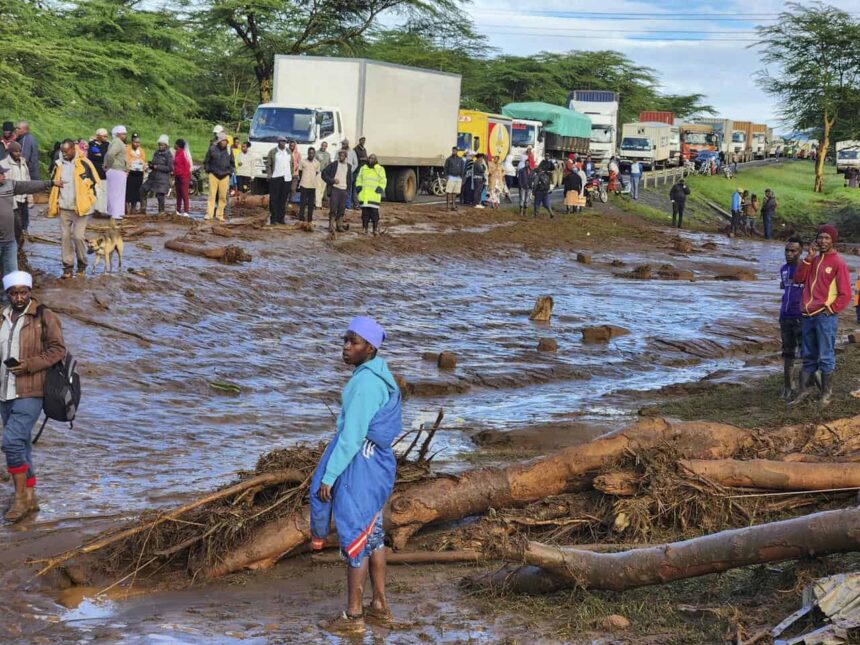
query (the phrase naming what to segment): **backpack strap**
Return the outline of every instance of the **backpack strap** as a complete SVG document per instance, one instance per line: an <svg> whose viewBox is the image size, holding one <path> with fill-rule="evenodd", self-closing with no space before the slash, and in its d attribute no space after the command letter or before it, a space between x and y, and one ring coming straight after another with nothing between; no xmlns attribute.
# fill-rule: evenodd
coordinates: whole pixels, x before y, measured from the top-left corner
<svg viewBox="0 0 860 645"><path fill-rule="evenodd" d="M45 304L39 304L36 309L35 317L41 320L42 324L41 333L41 341L43 350L47 349L47 334L46 327L44 323L44 319L43 312L45 308Z"/></svg>

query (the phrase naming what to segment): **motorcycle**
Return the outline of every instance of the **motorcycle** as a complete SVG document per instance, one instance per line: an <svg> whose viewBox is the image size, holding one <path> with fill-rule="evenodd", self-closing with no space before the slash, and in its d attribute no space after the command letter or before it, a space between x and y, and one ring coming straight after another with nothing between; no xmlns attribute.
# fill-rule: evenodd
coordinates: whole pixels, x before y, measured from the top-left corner
<svg viewBox="0 0 860 645"><path fill-rule="evenodd" d="M603 181L599 176L593 176L587 179L584 190L586 199L586 205L589 207L593 206L596 199L604 204L608 202L608 193Z"/></svg>

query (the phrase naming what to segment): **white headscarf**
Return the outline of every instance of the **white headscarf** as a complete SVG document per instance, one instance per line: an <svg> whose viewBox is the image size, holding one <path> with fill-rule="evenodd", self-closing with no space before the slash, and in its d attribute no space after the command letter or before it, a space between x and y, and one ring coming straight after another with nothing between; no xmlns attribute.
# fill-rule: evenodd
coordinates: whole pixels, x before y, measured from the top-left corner
<svg viewBox="0 0 860 645"><path fill-rule="evenodd" d="M23 271L15 271L8 274L3 277L3 285L4 291L16 286L25 286L32 289L32 275Z"/></svg>

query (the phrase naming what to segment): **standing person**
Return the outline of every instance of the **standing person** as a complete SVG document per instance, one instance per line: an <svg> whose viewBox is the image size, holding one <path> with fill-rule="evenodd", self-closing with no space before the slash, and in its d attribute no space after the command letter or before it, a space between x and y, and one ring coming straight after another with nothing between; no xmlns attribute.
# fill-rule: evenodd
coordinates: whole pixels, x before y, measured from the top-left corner
<svg viewBox="0 0 860 645"><path fill-rule="evenodd" d="M550 175L542 161L535 173L532 175L534 202L534 219L538 217L542 205L549 213L551 219L554 218L554 213L551 207L550 200L551 179Z"/></svg>
<svg viewBox="0 0 860 645"><path fill-rule="evenodd" d="M87 156L102 181L106 179L105 168L104 169L105 158L109 145L108 134L107 130L103 128L96 129L95 137L89 141L88 151Z"/></svg>
<svg viewBox="0 0 860 645"><path fill-rule="evenodd" d="M534 171L537 165L534 153L533 147L529 144L526 151L526 162L528 166L530 171Z"/></svg>
<svg viewBox="0 0 860 645"><path fill-rule="evenodd" d="M616 157L612 156L609 162L608 169L608 179L607 192L616 192L617 188L617 180L619 172L619 166ZM590 158L586 158L586 174L590 174L587 170Z"/></svg>
<svg viewBox="0 0 860 645"><path fill-rule="evenodd" d="M299 172L302 160L301 153L295 141L291 139L288 144L291 157L291 178L290 191L287 200L287 207L291 203L293 196L298 194Z"/></svg>
<svg viewBox="0 0 860 645"><path fill-rule="evenodd" d="M522 157L518 169L517 179L519 198L519 211L521 216L525 216L527 211L530 192L532 184L532 176L533 172L531 168L527 157Z"/></svg>
<svg viewBox="0 0 860 645"><path fill-rule="evenodd" d="M11 143L15 142L16 138L16 128L13 122L9 121L3 122L2 131L2 137L0 137L0 160L5 160L8 156L8 148Z"/></svg>
<svg viewBox="0 0 860 645"><path fill-rule="evenodd" d="M630 170L631 182L631 195L634 200L639 200L639 191L642 173L642 165L638 160L634 160L631 164Z"/></svg>
<svg viewBox="0 0 860 645"><path fill-rule="evenodd" d="M180 138L176 140L174 148L175 152L174 157L174 186L176 197L176 214L180 216L189 217L190 215L189 192L192 167L190 156L187 152L187 145L184 139Z"/></svg>
<svg viewBox="0 0 860 645"><path fill-rule="evenodd" d="M128 170L126 188L126 214L134 213L137 207L138 211L143 200L141 193L146 166L146 154L141 145L140 137L137 133L133 133L131 139L131 144L126 148Z"/></svg>
<svg viewBox="0 0 860 645"><path fill-rule="evenodd" d="M148 177L141 189L142 212L146 213L146 198L149 192L155 193L158 206L158 215L165 214L165 199L170 187L170 177L174 170L174 158L169 149L169 140L168 135L162 133L157 142L157 149L149 164L150 172Z"/></svg>
<svg viewBox="0 0 860 645"><path fill-rule="evenodd" d="M488 165L488 201L491 209L498 209L500 204L500 199L505 185L504 174L504 169L499 156L492 159Z"/></svg>
<svg viewBox="0 0 860 645"><path fill-rule="evenodd" d="M353 182L353 168L348 162L348 155L346 150L340 149L337 155L337 160L328 165L322 172L322 178L330 189L329 204L329 231L333 233L347 230L343 223L348 195Z"/></svg>
<svg viewBox="0 0 860 645"><path fill-rule="evenodd" d="M358 139L358 145L355 146L354 150L358 163L358 169L367 164L368 160L368 153L365 144L367 138L363 136Z"/></svg>
<svg viewBox="0 0 860 645"><path fill-rule="evenodd" d="M506 203L512 203L511 190L515 186L517 170L513 161L513 154L509 152L505 159L503 164L504 172L504 185L503 192Z"/></svg>
<svg viewBox="0 0 860 645"><path fill-rule="evenodd" d="M800 380L801 390L790 405L796 405L812 395L816 380L816 372L821 371L821 406L830 404L832 396L833 375L836 369L835 346L838 321L838 314L851 302L851 288L849 271L844 261L832 246L838 239L838 230L830 225L819 226L817 238L809 247L807 256L800 264L794 276L794 283L804 284L801 298L802 326L802 353L803 363Z"/></svg>
<svg viewBox="0 0 860 645"><path fill-rule="evenodd" d="M17 180L15 176L27 175L28 171L26 164L19 155L19 161L11 163L12 171L4 164L0 164L0 267L4 275L17 271L17 251L16 212L18 208L18 196L24 196L46 190L51 187L53 182L22 180ZM14 146L10 147L10 151L20 147L16 142Z"/></svg>
<svg viewBox="0 0 860 645"><path fill-rule="evenodd" d="M328 151L328 142L324 141L320 143L320 149L316 151L316 158L319 163L321 170L317 186L316 197L316 208L321 208L326 191L326 185L322 177L322 171L329 166L332 160L331 155Z"/></svg>
<svg viewBox="0 0 860 645"><path fill-rule="evenodd" d="M28 165L23 157L21 145L16 142L8 148L9 157L4 162L9 167L8 178L16 184L31 181ZM23 243L23 237L29 227L29 209L28 198L26 194L16 194L13 199L14 207L14 239L19 248ZM11 272L4 268L3 273ZM17 270L17 261L14 270ZM0 262L0 268L4 264ZM17 249L15 255L17 256Z"/></svg>
<svg viewBox="0 0 860 645"><path fill-rule="evenodd" d="M451 154L445 161L443 171L446 176L446 210L451 211L456 211L458 198L462 189L462 180L465 169L465 163L462 157L459 156L457 146L452 146Z"/></svg>
<svg viewBox="0 0 860 645"><path fill-rule="evenodd" d="M128 161L126 149L127 131L125 126L119 125L112 128L112 139L104 158L104 168L106 173L107 187L107 212L113 220L122 219L125 213Z"/></svg>
<svg viewBox="0 0 860 645"><path fill-rule="evenodd" d="M732 174L737 176L738 170L739 157L738 153L734 153L732 159Z"/></svg>
<svg viewBox="0 0 860 645"><path fill-rule="evenodd" d="M279 136L277 146L269 151L266 161L266 168L269 187L270 224L285 224L285 212L286 204L289 194L289 186L292 182L291 163L291 154L287 147L287 139Z"/></svg>
<svg viewBox="0 0 860 645"><path fill-rule="evenodd" d="M804 286L795 282L796 273L802 252L802 240L797 237L791 237L786 242L784 250L786 262L780 270L780 286L783 291L779 319L781 338L782 355L784 366L784 386L782 396L784 400L789 401L794 398L796 388L794 387L793 370L794 360L801 354L800 349L802 341L802 321L801 300Z"/></svg>
<svg viewBox="0 0 860 645"><path fill-rule="evenodd" d="M476 208L484 208L483 202L483 193L487 178L487 169L486 158L483 153L478 153L473 165L473 178L472 182L473 188L473 193L472 202Z"/></svg>
<svg viewBox="0 0 860 645"><path fill-rule="evenodd" d="M252 160L249 151L251 145L251 141L243 141L235 158L236 172L236 187L239 192L244 193L248 193L250 189L253 171L252 164Z"/></svg>
<svg viewBox="0 0 860 645"><path fill-rule="evenodd" d="M237 171L238 167L238 156L241 151L241 143L239 137L234 137L229 146L234 164L233 171L230 178L229 189L231 194L235 194L238 189Z"/></svg>
<svg viewBox="0 0 860 645"><path fill-rule="evenodd" d="M0 417L3 423L2 450L5 454L7 470L12 477L14 488L14 498L4 517L8 522L17 522L39 509L35 493L36 479L32 455L32 430L42 411L45 378L48 369L65 357L66 351L60 321L52 311L31 297L32 275L22 271L15 271L3 276L3 287L10 304L3 309L0 324ZM10 367L5 364L12 359L18 362Z"/></svg>
<svg viewBox="0 0 860 645"><path fill-rule="evenodd" d="M21 153L28 167L29 175L33 180L39 180L40 176L39 157L38 144L34 136L30 133L29 122L22 120L17 124L17 141L22 148Z"/></svg>
<svg viewBox="0 0 860 645"><path fill-rule="evenodd" d="M356 152L350 148L350 143L348 139L344 139L341 143L341 149L347 152L347 163L353 168L353 180L357 179L358 169L358 158ZM358 201L354 183L348 187L346 208L349 209L357 208Z"/></svg>
<svg viewBox="0 0 860 645"><path fill-rule="evenodd" d="M299 220L303 222L307 221L308 227L312 227L313 216L316 200L316 193L317 187L321 174L319 161L315 157L316 152L314 147L309 147L306 158L301 162L299 170L299 187L301 195L300 199L299 216ZM307 211L307 220L304 218Z"/></svg>
<svg viewBox="0 0 860 645"><path fill-rule="evenodd" d="M355 185L359 192L359 202L361 206L363 232L367 234L369 223L372 223L372 232L375 237L378 233L380 204L387 185L387 179L385 169L378 162L375 154L370 154L366 165L362 166L355 181Z"/></svg>
<svg viewBox="0 0 860 645"><path fill-rule="evenodd" d="M745 221L748 234L751 236L755 234L755 219L759 209L759 204L757 195L753 194L747 202L745 203L744 208Z"/></svg>
<svg viewBox="0 0 860 645"><path fill-rule="evenodd" d="M464 205L473 205L474 191L474 179L475 153L469 149L465 154L464 172L463 179L463 184L461 192L461 203Z"/></svg>
<svg viewBox="0 0 860 645"><path fill-rule="evenodd" d="M765 239L772 239L772 227L778 205L778 201L774 195L772 190L769 187L765 192L765 198L761 209L762 213L764 233Z"/></svg>
<svg viewBox="0 0 860 645"><path fill-rule="evenodd" d="M594 174L595 168L592 160L590 156L587 156L583 165L583 169L587 177L589 177ZM612 171L612 164L615 163L616 172L617 174L617 165L614 156L610 162L610 174Z"/></svg>
<svg viewBox="0 0 860 645"><path fill-rule="evenodd" d="M567 162L569 172L563 176L563 185L565 209L565 213L578 212L582 207L580 196L583 188L582 179L572 160L568 159Z"/></svg>
<svg viewBox="0 0 860 645"><path fill-rule="evenodd" d="M85 236L88 217L94 209L97 198L98 175L89 160L77 154L75 144L70 138L61 143L61 161L56 167L54 177L54 187L51 191L47 213L47 217L51 218L59 216L61 228L62 256L63 268L62 280L72 278L76 258L78 275L84 277L87 266L87 252Z"/></svg>
<svg viewBox="0 0 860 645"><path fill-rule="evenodd" d="M204 161L204 169L208 174L209 193L205 220L216 219L223 222L225 213L229 188L229 179L233 169L233 161L231 152L228 146L228 137L223 131L216 135L216 141L207 151Z"/></svg>
<svg viewBox="0 0 860 645"><path fill-rule="evenodd" d="M732 236L736 236L740 227L742 203L742 195L740 187L733 192L731 200L731 221L730 230Z"/></svg>
<svg viewBox="0 0 860 645"><path fill-rule="evenodd" d="M313 475L310 489L312 549L322 550L333 521L347 566L348 599L346 611L323 626L334 633L362 633L365 629L364 618L390 625L393 619L385 594L386 552L384 546L383 511L394 485L397 461L391 447L393 442L402 432L401 394L385 361L377 354L387 336L382 327L371 318L358 316L352 320L344 337L342 360L355 369L342 393L342 406L334 439L330 442ZM369 569L373 595L370 605L363 608L363 591Z"/></svg>
<svg viewBox="0 0 860 645"><path fill-rule="evenodd" d="M683 178L680 178L670 191L669 197L672 203L672 227L683 228L683 217L685 206L687 196L690 194L690 190Z"/></svg>

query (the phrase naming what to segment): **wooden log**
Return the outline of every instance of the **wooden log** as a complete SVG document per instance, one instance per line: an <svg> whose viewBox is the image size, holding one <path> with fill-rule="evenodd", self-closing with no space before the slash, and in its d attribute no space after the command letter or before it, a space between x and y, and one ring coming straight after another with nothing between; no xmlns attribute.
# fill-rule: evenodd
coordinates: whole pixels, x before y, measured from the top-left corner
<svg viewBox="0 0 860 645"><path fill-rule="evenodd" d="M632 496L637 494L639 486L640 478L635 473L622 471L605 473L596 477L593 483L593 487L597 490L605 494L617 496Z"/></svg>
<svg viewBox="0 0 860 645"><path fill-rule="evenodd" d="M239 206L250 207L268 208L269 200L269 195L253 195L246 193L240 193L232 197L231 205L235 207Z"/></svg>
<svg viewBox="0 0 860 645"><path fill-rule="evenodd" d="M544 322L551 320L554 302L552 296L539 296L528 319L535 321Z"/></svg>
<svg viewBox="0 0 860 645"><path fill-rule="evenodd" d="M251 255L247 253L239 246L231 245L220 247L204 247L176 239L165 241L165 248L179 252L202 257L213 259L230 264L252 261Z"/></svg>
<svg viewBox="0 0 860 645"><path fill-rule="evenodd" d="M441 477L412 487L392 496L386 523L396 549L403 548L413 533L427 524L452 520L483 513L490 508L512 508L567 491L585 476L630 451L647 449L670 442L682 457L721 458L730 456L754 439L750 431L722 424L702 422L674 422L658 418L641 420L613 435L580 445L570 447L546 457L502 468L486 468L467 472L455 477ZM203 572L212 578L243 569L269 566L310 539L309 528L309 511L306 507L295 515L270 522L262 527L245 543L225 554L218 564Z"/></svg>
<svg viewBox="0 0 860 645"><path fill-rule="evenodd" d="M860 463L828 463L794 462L763 460L725 460L680 460L679 465L683 468L725 486L777 490L802 491L860 487Z"/></svg>
<svg viewBox="0 0 860 645"><path fill-rule="evenodd" d="M827 511L788 520L721 532L670 544L615 553L594 553L570 547L556 547L530 541L523 550L507 554L509 559L539 567L549 573L551 580L565 580L567 586L620 591L721 572L738 567L860 550L860 507L841 510Z"/></svg>

